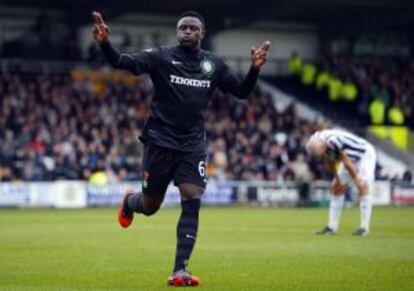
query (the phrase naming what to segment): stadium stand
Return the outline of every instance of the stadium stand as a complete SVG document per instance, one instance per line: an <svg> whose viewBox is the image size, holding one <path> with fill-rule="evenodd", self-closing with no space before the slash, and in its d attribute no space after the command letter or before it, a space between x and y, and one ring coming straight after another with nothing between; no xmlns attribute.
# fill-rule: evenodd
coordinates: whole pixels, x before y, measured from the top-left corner
<svg viewBox="0 0 414 291"><path fill-rule="evenodd" d="M105 61L96 46L90 46L89 11L78 25L77 36L71 23L60 10L38 13L28 10L19 12L19 17L6 15L17 12L2 10L3 23L2 31L11 34L2 40L1 56L7 58L1 65L13 62L14 58L31 58L24 63L46 68L46 74L54 64L43 59L58 60L59 72L40 75L24 73L3 72L1 77L2 113L0 117L0 180L50 181L57 179L84 179L95 180L97 170L106 169L107 181L137 180L141 177L141 148L135 139L140 133L147 115L153 88L146 78L139 79L116 72L104 76L96 71L66 73L65 61L79 61L88 68L100 68ZM405 124L413 127L413 103L414 65L410 58L376 55L363 42L358 54L324 52L313 62L295 53L289 64L278 59L278 77L271 76L271 81L284 91L313 107L329 118L348 128L362 130L359 134L364 135L368 124ZM208 137L209 175L218 179L278 181L304 179L327 178L320 165L309 159L303 149L303 143L315 129L325 125L303 119L296 114L296 104L278 111L272 97L258 89L246 105L219 93L210 104L206 114ZM139 18L132 15L112 19L119 27L112 32L119 48L125 49L158 44L159 32L135 30L128 26L129 20ZM291 70L292 76L283 79L281 66ZM296 49L297 43L287 40L289 52ZM144 34L151 37L145 41L141 39ZM167 33L160 38L168 40ZM59 33L49 33L52 28ZM267 68L275 65L269 61ZM131 38L138 41L131 44ZM240 62L234 67L241 68ZM84 31L87 37L81 37Z"/></svg>
<svg viewBox="0 0 414 291"><path fill-rule="evenodd" d="M103 73L75 71L71 75L59 74L51 75L5 74L1 77L2 111L0 119L0 158L1 162L0 181L14 180L45 181L60 179L90 179L93 172L105 167L109 181L138 180L142 172L141 147L134 139L140 134L148 112L153 88L146 77L137 79L118 72L114 73ZM257 89L248 103L243 103L228 95L218 94L210 104L206 116L208 139L208 150L211 162L207 172L216 179L253 180L307 180L314 176L319 177L326 175L319 165L307 158L303 146L306 139L320 124L297 119L294 106L290 106L283 112L277 112L270 96Z"/></svg>
<svg viewBox="0 0 414 291"><path fill-rule="evenodd" d="M408 125L414 127L414 105L411 101L414 95L414 62L406 56L392 57L360 56L355 56L344 54L337 55L333 54L321 54L316 64L302 62L297 55L292 55L289 65L291 74L294 78L293 83L288 83L288 87L303 86L301 93L308 96L308 102L328 103L329 110L338 111L347 110L352 117L360 118L365 125L371 124ZM278 84L286 88L286 84Z"/></svg>

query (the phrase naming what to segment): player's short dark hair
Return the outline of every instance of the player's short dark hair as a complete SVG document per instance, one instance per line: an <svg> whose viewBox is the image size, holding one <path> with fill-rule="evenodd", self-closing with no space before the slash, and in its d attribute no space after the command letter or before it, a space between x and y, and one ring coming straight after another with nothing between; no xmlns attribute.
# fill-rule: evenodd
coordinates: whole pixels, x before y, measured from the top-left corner
<svg viewBox="0 0 414 291"><path fill-rule="evenodd" d="M198 12L189 10L190 11L186 11L179 15L178 20L178 21L185 17L193 17L199 19L203 26L205 26L205 21L204 17L200 14Z"/></svg>

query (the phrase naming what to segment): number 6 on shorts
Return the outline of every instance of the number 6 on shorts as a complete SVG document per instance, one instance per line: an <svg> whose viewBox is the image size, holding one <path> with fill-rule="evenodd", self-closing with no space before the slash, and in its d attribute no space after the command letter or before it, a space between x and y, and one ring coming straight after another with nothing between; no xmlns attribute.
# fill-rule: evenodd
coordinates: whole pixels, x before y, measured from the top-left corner
<svg viewBox="0 0 414 291"><path fill-rule="evenodd" d="M205 177L205 163L204 161L200 161L198 167L199 172L201 177Z"/></svg>

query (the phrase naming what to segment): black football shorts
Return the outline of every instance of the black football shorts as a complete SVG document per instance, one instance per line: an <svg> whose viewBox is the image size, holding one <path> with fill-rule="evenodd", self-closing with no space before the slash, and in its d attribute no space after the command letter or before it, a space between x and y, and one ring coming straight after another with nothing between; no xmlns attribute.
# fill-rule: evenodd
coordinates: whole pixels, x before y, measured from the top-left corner
<svg viewBox="0 0 414 291"><path fill-rule="evenodd" d="M166 148L160 147L152 143L148 142L145 145L143 160L143 165L144 169L143 174L143 185L142 183L143 194L150 195L163 196L170 182L173 180L175 185L177 186L183 183L193 184L205 188L207 180L206 171L206 155L204 151L190 152L184 152Z"/></svg>

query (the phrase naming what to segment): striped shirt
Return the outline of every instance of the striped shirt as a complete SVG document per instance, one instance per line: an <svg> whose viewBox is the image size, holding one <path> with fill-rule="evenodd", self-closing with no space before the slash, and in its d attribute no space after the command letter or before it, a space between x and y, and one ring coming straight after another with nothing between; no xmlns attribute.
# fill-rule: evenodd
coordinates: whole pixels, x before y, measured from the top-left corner
<svg viewBox="0 0 414 291"><path fill-rule="evenodd" d="M369 144L367 141L351 133L340 130L334 129L325 130L319 131L319 137L323 140L327 147L327 151L326 155L333 160L338 160L341 153L345 153L351 160L355 161L359 161L365 153Z"/></svg>

